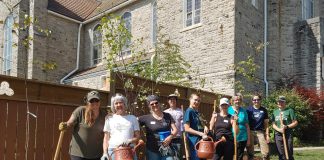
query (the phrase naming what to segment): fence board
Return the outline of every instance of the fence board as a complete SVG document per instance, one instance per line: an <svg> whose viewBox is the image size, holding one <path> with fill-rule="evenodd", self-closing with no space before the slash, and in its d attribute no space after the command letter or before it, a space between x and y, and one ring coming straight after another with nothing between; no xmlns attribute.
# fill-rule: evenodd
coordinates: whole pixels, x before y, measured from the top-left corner
<svg viewBox="0 0 324 160"><path fill-rule="evenodd" d="M69 131L65 132L63 141L62 145L61 154L60 153L61 160L65 160L64 157L69 157L69 149L70 141L72 137L71 130L67 130ZM76 107L63 107L63 120L61 121L67 121L70 117L73 111ZM58 129L57 132L59 132Z"/></svg>
<svg viewBox="0 0 324 160"><path fill-rule="evenodd" d="M0 159L5 159L5 140L7 132L6 126L7 114L7 101L5 100L0 100L0 143L1 141L0 146Z"/></svg>
<svg viewBox="0 0 324 160"><path fill-rule="evenodd" d="M54 122L54 117L53 112L54 114L54 108L52 107L48 107L46 108L45 119L45 129L44 136L46 137L44 143L45 141L45 159L52 159L53 157L53 151L51 145L52 147L53 141L53 124L54 126L53 120Z"/></svg>
<svg viewBox="0 0 324 160"><path fill-rule="evenodd" d="M28 160L35 160L35 154L36 148L35 150L36 131L35 133L36 127L36 118L35 118L29 114L29 130L28 141L28 145L27 154ZM36 109L38 104L34 103L30 103L29 106L29 112L33 113L34 114L36 113Z"/></svg>
<svg viewBox="0 0 324 160"><path fill-rule="evenodd" d="M16 129L17 111L17 106L16 102L10 101L8 101L8 106L9 104L8 110L7 127L6 147L6 160L11 160L15 159L15 153L16 135L17 131Z"/></svg>
<svg viewBox="0 0 324 160"><path fill-rule="evenodd" d="M18 110L18 114L17 121L18 119L17 126L18 130L19 130L17 134L17 159L25 159L25 151L26 133L26 115L27 117L26 103L24 102L17 102Z"/></svg>
<svg viewBox="0 0 324 160"><path fill-rule="evenodd" d="M37 137L36 146L36 160L40 159L38 160L44 159L44 141L46 137L46 135L44 135L45 129L45 110L47 106L48 105L41 105L37 106L37 113L36 111L37 117L36 122L37 126L37 130L36 133Z"/></svg>

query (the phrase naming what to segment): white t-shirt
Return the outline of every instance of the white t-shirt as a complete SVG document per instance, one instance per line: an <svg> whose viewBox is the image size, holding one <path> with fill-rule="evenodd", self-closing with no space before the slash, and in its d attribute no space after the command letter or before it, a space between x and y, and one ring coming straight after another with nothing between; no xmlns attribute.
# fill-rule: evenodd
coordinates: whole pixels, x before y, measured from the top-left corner
<svg viewBox="0 0 324 160"><path fill-rule="evenodd" d="M169 109L164 110L164 112L169 113L171 115L175 122L176 127L178 130L177 136L181 137L179 136L181 136L181 132L183 131L183 124L182 126L183 115L182 110L180 108L176 108L175 110L171 108L167 108Z"/></svg>
<svg viewBox="0 0 324 160"><path fill-rule="evenodd" d="M140 131L139 124L136 117L132 115L127 115L123 116L114 114L113 116L107 117L109 118L105 120L105 123L103 131L105 132L109 132L110 134L109 144L109 148L115 148L122 144L125 140L130 139L134 137L134 131Z"/></svg>

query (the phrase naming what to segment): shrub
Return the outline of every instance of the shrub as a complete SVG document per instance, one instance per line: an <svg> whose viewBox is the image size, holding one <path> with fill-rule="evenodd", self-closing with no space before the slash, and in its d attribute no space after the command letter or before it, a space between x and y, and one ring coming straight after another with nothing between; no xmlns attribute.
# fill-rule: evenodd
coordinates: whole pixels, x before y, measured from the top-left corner
<svg viewBox="0 0 324 160"><path fill-rule="evenodd" d="M277 105L277 99L279 95L282 95L286 97L286 107L288 108L292 108L295 112L298 123L298 125L293 131L293 135L299 139L303 136L303 129L307 128L308 126L311 122L312 115L310 107L308 101L304 100L303 97L298 94L295 89L287 90L289 89L283 89L275 91L262 101L263 106L266 106L268 110L269 116L271 117L274 110L278 108ZM273 131L272 127L270 127L272 131ZM272 122L269 123L272 124Z"/></svg>

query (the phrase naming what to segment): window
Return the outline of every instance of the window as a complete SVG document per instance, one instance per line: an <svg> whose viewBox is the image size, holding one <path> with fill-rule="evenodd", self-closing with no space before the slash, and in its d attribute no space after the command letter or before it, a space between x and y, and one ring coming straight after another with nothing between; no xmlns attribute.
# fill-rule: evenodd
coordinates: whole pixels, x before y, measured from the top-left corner
<svg viewBox="0 0 324 160"><path fill-rule="evenodd" d="M100 29L99 28L100 24L96 25L93 31L93 39L92 60L92 64L95 65L101 62L102 60L102 34Z"/></svg>
<svg viewBox="0 0 324 160"><path fill-rule="evenodd" d="M251 0L252 5L256 8L258 8L258 0Z"/></svg>
<svg viewBox="0 0 324 160"><path fill-rule="evenodd" d="M201 0L186 0L186 5L185 3L186 8L185 9L186 13L185 17L186 19L185 23L186 27L191 26L194 24L196 24L200 23L201 4Z"/></svg>
<svg viewBox="0 0 324 160"><path fill-rule="evenodd" d="M309 19L314 17L314 0L302 0L302 19L304 20Z"/></svg>
<svg viewBox="0 0 324 160"><path fill-rule="evenodd" d="M129 12L125 12L122 17L123 21L124 19L125 26L129 33L131 34L131 13ZM131 43L131 39L127 39L125 44L122 49L122 56L126 56L131 54L131 51L130 47Z"/></svg>
<svg viewBox="0 0 324 160"><path fill-rule="evenodd" d="M9 15L6 20L5 22L4 29L4 42L3 59L3 74L8 75L10 75L10 72L12 68L11 64L12 62L12 32L14 20L12 15Z"/></svg>
<svg viewBox="0 0 324 160"><path fill-rule="evenodd" d="M154 46L157 41L158 26L157 23L157 3L155 0L152 5L152 42Z"/></svg>

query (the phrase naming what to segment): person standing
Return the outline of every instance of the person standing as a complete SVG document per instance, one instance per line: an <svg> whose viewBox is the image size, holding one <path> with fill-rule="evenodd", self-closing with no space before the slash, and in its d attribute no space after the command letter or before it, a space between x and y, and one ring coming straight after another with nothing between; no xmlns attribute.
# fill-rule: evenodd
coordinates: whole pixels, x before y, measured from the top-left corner
<svg viewBox="0 0 324 160"><path fill-rule="evenodd" d="M181 109L177 107L177 103L178 97L176 94L171 94L167 97L168 99L168 103L170 107L170 108L167 109L163 111L166 113L169 113L172 117L174 119L176 128L177 128L178 132L174 138L172 140L172 146L176 147L175 148L179 159L182 159L181 148L181 139L183 128L182 124L183 118L183 114Z"/></svg>
<svg viewBox="0 0 324 160"><path fill-rule="evenodd" d="M229 107L228 112L230 114L233 116L237 116L237 121L240 132L236 135L237 147L237 160L241 160L243 159L244 151L245 147L247 147L250 145L250 141L249 139L250 135L250 131L248 117L246 110L241 106L242 104L242 95L240 94L235 94L237 95L233 96L233 105Z"/></svg>
<svg viewBox="0 0 324 160"><path fill-rule="evenodd" d="M261 106L261 96L259 95L254 95L252 99L253 106L248 107L247 110L248 117L249 121L251 137L250 138L250 145L247 149L249 158L249 160L253 160L254 156L254 143L255 139L257 139L259 143L263 160L268 160L269 158L269 148L268 143L270 142L269 131L269 118L267 109Z"/></svg>
<svg viewBox="0 0 324 160"><path fill-rule="evenodd" d="M151 95L147 97L147 103L151 113L143 116L139 117L139 121L140 125L145 127L146 139L146 158L149 160L173 160L173 151L169 146L172 140L177 134L177 129L174 121L170 114L162 112L162 109L159 101L159 97L155 95ZM170 134L164 134L168 132ZM161 134L162 136L163 139L161 139Z"/></svg>
<svg viewBox="0 0 324 160"><path fill-rule="evenodd" d="M115 160L115 156L113 151L121 145L129 145L134 146L138 141L140 137L140 131L139 124L136 117L134 115L130 115L126 113L127 107L127 98L122 95L117 93L116 95L111 98L111 108L113 115L108 117L105 122L105 125L103 131L104 131L103 148L103 155L100 160L108 160L110 155L111 159L111 160ZM137 159L136 155L132 155L134 156L134 160L138 160Z"/></svg>
<svg viewBox="0 0 324 160"><path fill-rule="evenodd" d="M102 154L102 140L104 136L103 130L105 121L105 117L107 112L103 109L100 109L100 97L99 92L95 91L90 91L85 98L86 106L81 106L75 109L67 122L61 122L59 125L59 130L65 130L69 128L73 127L72 138L70 143L69 152L71 160L99 160Z"/></svg>
<svg viewBox="0 0 324 160"><path fill-rule="evenodd" d="M278 105L278 109L274 110L273 114L272 115L272 125L275 130L275 141L277 149L279 156L279 160L285 160L285 152L284 147L283 134L285 134L285 137L286 141L289 160L294 160L293 153L293 146L292 129L296 127L298 124L295 113L294 113L293 109L289 108L286 108L286 98L283 96L279 96L277 102ZM282 123L284 124L281 124L281 118L282 119Z"/></svg>
<svg viewBox="0 0 324 160"><path fill-rule="evenodd" d="M190 150L190 160L198 160L197 154L195 150L195 145L202 137L203 139L207 138L208 128L208 127L203 125L202 118L199 112L198 111L201 99L199 95L197 94L191 94L190 99L190 105L186 111L184 117L183 124L184 122L184 129L187 134L188 142Z"/></svg>
<svg viewBox="0 0 324 160"><path fill-rule="evenodd" d="M234 139L232 129L236 131L237 134L239 132L238 127L235 120L234 119L229 113L228 115L229 100L226 98L221 98L220 101L219 105L220 113L214 113L210 121L210 130L214 131L214 135L215 135L214 139L217 141L221 139L223 137L225 137L226 141L222 143L219 143L216 147L215 155L213 159L216 160L221 160L223 157L223 160L233 160L234 148Z"/></svg>

